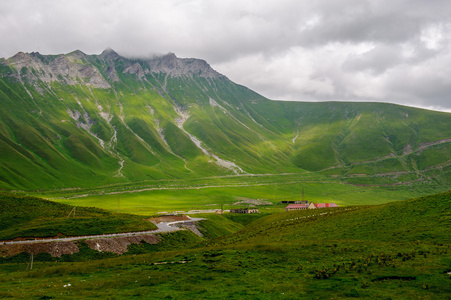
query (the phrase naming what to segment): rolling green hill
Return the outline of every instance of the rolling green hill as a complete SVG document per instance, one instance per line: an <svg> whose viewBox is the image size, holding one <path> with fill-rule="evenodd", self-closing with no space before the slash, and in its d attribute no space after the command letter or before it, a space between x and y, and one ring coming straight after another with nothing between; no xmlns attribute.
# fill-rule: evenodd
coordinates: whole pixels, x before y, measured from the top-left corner
<svg viewBox="0 0 451 300"><path fill-rule="evenodd" d="M432 243L440 243L449 239L450 235L449 229L451 225L451 190L444 193L406 200L371 206L350 206L335 208L295 211L270 215L250 224L232 237L226 237L214 241L214 244L227 245L227 244L288 242L301 240L305 241L350 240L389 242L413 242L418 241Z"/></svg>
<svg viewBox="0 0 451 300"><path fill-rule="evenodd" d="M101 209L89 207L76 207L33 197L21 197L16 195L4 194L0 194L0 240L4 240L13 239L19 237L23 238L91 235L122 232L141 231L157 229L157 227L150 222L141 217L134 215L115 213L109 212Z"/></svg>
<svg viewBox="0 0 451 300"><path fill-rule="evenodd" d="M122 57L110 49L99 55L87 55L79 51L61 55L42 55L38 53L19 53L0 62L0 188L30 190L86 187L151 180L195 178L224 175L299 173L313 172L321 176L334 176L348 183L364 185L375 185L429 182L441 186L449 186L451 179L451 114L380 103L346 103L332 102L314 103L271 101L215 72L205 61L194 59L181 59L172 54L146 59L131 59Z"/></svg>

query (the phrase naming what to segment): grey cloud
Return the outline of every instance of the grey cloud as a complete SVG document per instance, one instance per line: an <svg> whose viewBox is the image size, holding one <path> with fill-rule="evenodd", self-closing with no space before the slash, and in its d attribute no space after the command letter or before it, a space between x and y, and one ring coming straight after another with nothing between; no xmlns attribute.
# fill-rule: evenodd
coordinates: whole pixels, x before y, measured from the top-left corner
<svg viewBox="0 0 451 300"><path fill-rule="evenodd" d="M350 1L320 1L319 10L322 21L309 32L305 34L307 42L322 43L327 43L331 41L350 42L358 42L367 41L389 43L396 43L412 39L417 35L421 28L431 23L449 22L449 14L444 12L451 12L451 4L446 1L369 1L354 0Z"/></svg>
<svg viewBox="0 0 451 300"><path fill-rule="evenodd" d="M90 54L111 47L121 54L131 56L148 56L154 53L174 52L180 57L195 57L205 59L219 71L235 81L250 87L270 98L293 100L343 100L396 102L408 105L443 107L451 110L451 102L448 97L451 84L445 75L451 66L451 33L451 2L444 0L339 0L299 1L295 0L253 1L232 0L226 1L191 0L136 0L131 2L123 0L98 1L78 0L17 0L0 2L0 35L2 39L0 57L9 57L20 51L38 51L45 54L66 53L78 49Z"/></svg>
<svg viewBox="0 0 451 300"><path fill-rule="evenodd" d="M375 48L365 53L351 56L346 59L343 64L343 70L346 72L364 71L368 71L372 72L376 75L385 72L389 68L395 67L404 60L403 59L398 49L384 45L375 47Z"/></svg>

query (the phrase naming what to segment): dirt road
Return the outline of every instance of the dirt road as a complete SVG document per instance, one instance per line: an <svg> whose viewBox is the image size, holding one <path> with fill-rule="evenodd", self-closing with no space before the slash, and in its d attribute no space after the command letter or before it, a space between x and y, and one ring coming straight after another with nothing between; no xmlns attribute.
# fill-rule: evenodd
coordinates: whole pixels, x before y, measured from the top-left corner
<svg viewBox="0 0 451 300"><path fill-rule="evenodd" d="M123 237L139 235L152 234L170 232L177 231L183 229L171 225L175 224L196 222L197 221L203 220L203 218L193 218L187 217L190 219L186 220L167 222L162 222L154 224L159 228L157 230L134 232L95 235L81 236L61 238L54 238L42 239L19 241L0 241L0 244L8 245L17 244L28 244L37 243L56 242L71 241L87 239L106 238L119 237Z"/></svg>

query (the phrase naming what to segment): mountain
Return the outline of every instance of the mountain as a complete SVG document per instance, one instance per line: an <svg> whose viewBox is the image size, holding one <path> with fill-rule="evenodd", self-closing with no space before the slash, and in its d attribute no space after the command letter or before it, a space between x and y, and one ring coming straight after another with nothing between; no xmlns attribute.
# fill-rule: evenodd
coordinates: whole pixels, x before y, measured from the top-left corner
<svg viewBox="0 0 451 300"><path fill-rule="evenodd" d="M171 53L157 57L137 59L123 57L108 48L101 55L87 55L80 51L59 55L42 55L38 53L19 53L0 62L0 189L42 189L96 186L120 182L133 182L145 180L192 178L221 175L299 173L313 172L321 175L342 178L344 182L356 184L394 184L429 181L448 186L451 180L451 114L389 104L329 102L315 103L271 101L243 86L236 84L214 70L204 60L179 58Z"/></svg>

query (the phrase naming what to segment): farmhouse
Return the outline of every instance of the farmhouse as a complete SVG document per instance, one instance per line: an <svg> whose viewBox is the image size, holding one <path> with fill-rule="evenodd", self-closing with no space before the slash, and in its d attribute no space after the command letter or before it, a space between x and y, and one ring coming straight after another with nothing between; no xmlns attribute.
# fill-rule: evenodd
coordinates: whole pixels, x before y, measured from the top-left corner
<svg viewBox="0 0 451 300"><path fill-rule="evenodd" d="M334 203L314 203L314 206L317 208L324 208L335 207L339 207Z"/></svg>
<svg viewBox="0 0 451 300"><path fill-rule="evenodd" d="M302 204L290 204L286 207L286 211L299 210L303 210L308 209L308 204L304 204L306 203Z"/></svg>
<svg viewBox="0 0 451 300"><path fill-rule="evenodd" d="M337 207L339 206L334 203L316 203L305 201L304 203L300 204L290 204L285 208L287 212L290 211L294 210L313 209L322 208Z"/></svg>
<svg viewBox="0 0 451 300"><path fill-rule="evenodd" d="M236 209L230 209L230 213L238 213L243 214L258 213L258 209L254 208L240 208Z"/></svg>

